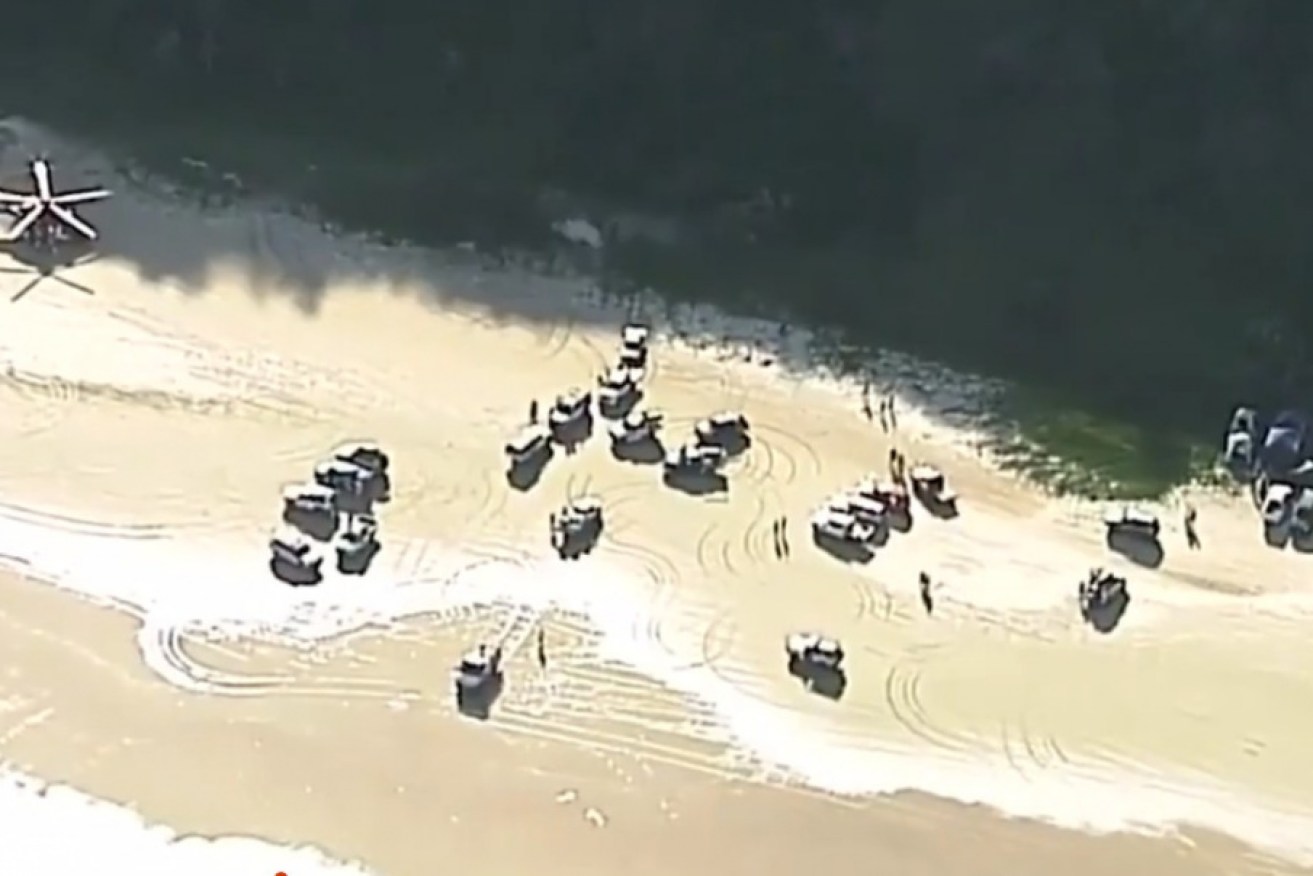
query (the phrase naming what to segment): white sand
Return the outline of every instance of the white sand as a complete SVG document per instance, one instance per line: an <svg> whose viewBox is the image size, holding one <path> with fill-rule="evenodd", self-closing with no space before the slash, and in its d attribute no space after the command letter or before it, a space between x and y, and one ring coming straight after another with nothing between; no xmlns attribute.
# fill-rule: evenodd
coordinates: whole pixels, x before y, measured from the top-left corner
<svg viewBox="0 0 1313 876"><path fill-rule="evenodd" d="M711 409L744 409L758 443L733 471L727 499L696 499L663 489L651 469L612 461L599 434L575 457L557 455L540 485L521 495L502 482L501 444L525 416L528 400L589 383L613 353L619 315L598 305L584 282L491 270L468 257L389 250L253 210L202 216L127 188L87 216L102 229L104 258L65 273L97 294L89 297L50 279L10 306L0 324L0 560L30 576L119 606L141 619L143 659L172 684L218 694L277 699L297 691L287 668L185 642L254 639L314 643L345 633L416 635L397 621L529 641L538 623L550 630L557 683L515 678L493 724L528 737L641 753L695 770L794 782L854 795L917 789L1009 813L1094 830L1159 830L1186 823L1230 834L1271 851L1313 861L1308 558L1264 547L1251 507L1224 497L1198 497L1204 550L1187 553L1168 508L1167 557L1161 569L1144 570L1108 553L1101 543L1100 508L1047 498L985 465L962 419L933 417L930 402L961 410L990 387L954 386L943 373L884 362L877 379L905 392L897 441L912 456L941 464L963 496L964 516L952 522L921 515L866 567L846 567L810 545L805 517L823 497L869 470L881 470L890 441L858 415L855 387L741 359L777 333L761 323L732 323L700 310L654 319L663 335L688 338L656 347L649 399L667 412L672 441ZM341 439L376 437L394 454L397 500L383 510L385 550L366 579L330 580L314 590L276 585L264 569L278 490ZM850 650L851 689L839 704L807 696L783 672L781 642L786 632L815 627L841 637ZM602 548L579 563L561 563L545 548L546 515L570 494L603 498L610 522ZM1099 636L1077 620L1074 584L1092 564L1128 572L1134 604L1112 636ZM109 178L93 156L23 125L5 170L38 147L54 156L58 183ZM370 688L400 708L449 708L440 677L433 688ZM629 686L617 663L693 697L685 706ZM923 618L914 589L920 569L943 581L934 619ZM770 519L790 516L794 550L787 560L771 554ZM730 354L697 337L699 326L737 338ZM26 283L22 275L0 277L0 292Z"/></svg>

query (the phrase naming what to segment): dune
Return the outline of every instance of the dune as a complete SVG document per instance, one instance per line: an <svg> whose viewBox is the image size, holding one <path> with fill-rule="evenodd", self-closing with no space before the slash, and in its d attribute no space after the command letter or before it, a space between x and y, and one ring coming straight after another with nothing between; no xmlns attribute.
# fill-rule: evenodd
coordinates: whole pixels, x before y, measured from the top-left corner
<svg viewBox="0 0 1313 876"><path fill-rule="evenodd" d="M1313 615L1306 556L1265 546L1252 507L1228 495L1196 493L1203 549L1187 551L1176 506L1162 506L1164 557L1151 563L1108 550L1097 505L1049 496L999 471L980 450L991 385L893 355L872 364L875 391L896 393L896 429L861 416L858 387L808 359L806 332L638 298L609 304L588 278L538 264L382 246L258 204L206 211L124 178L99 154L13 120L3 171L19 171L31 151L51 155L61 184L110 183L117 197L83 211L104 234L95 260L50 270L0 320L0 551L13 673L0 692L49 715L0 740L0 754L21 771L138 809L144 821L203 836L256 835L394 873L431 872L434 861L495 836L503 814L529 826L520 847L475 859L489 873L586 841L555 822L566 802L542 804L586 781L608 804L571 805L571 828L608 834L579 857L599 873L649 846L659 865L696 867L663 831L694 830L679 804L728 824L723 839L706 839L708 870L743 852L753 825L798 816L755 852L771 870L805 857L819 830L843 854L947 866L936 832L973 826L958 861L992 853L1019 872L1043 872L1054 854L1003 840L1040 823L1099 834L1188 832L1191 866L1259 867L1221 834L1299 867L1313 864L1313 766L1307 624ZM529 412L571 386L589 387L612 360L624 319L648 320L657 335L643 401L665 411L665 441L682 441L699 418L722 408L746 413L754 444L729 465L725 492L695 496L665 487L654 466L613 459L602 427L575 453L558 452L529 490L506 484L502 446ZM380 508L382 550L366 576L329 575L316 587L285 587L268 573L268 540L284 485L302 480L337 443L377 439L393 456L393 500ZM864 564L844 563L811 545L809 511L864 474L883 471L890 447L941 468L962 498L960 516L942 520L920 510ZM474 642L502 642L508 657L508 686L485 723L457 720L448 669ZM839 701L810 694L785 671L784 636L815 629L845 642L849 682ZM548 546L548 514L581 494L600 499L608 522L596 552L564 563ZM1075 586L1092 565L1124 573L1133 599L1116 630L1104 635L1080 621ZM1184 864L1145 840L1114 839L1089 861L1132 856L1158 873ZM0 279L7 299L32 281L31 266L12 259ZM916 819L936 825L902 847L890 837ZM935 580L933 615L920 608L918 573ZM435 799L450 800L443 829L423 827ZM787 520L788 550L777 550L772 523ZM163 849L186 844L137 823ZM188 852L225 862L222 842ZM397 791L408 764L422 793ZM988 807L986 815L908 793ZM403 850L387 826L414 828Z"/></svg>

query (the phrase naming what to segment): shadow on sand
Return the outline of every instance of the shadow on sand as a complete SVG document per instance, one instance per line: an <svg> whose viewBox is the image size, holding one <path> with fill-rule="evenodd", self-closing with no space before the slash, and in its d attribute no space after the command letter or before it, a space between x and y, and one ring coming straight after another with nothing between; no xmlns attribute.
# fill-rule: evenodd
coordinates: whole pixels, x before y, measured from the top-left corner
<svg viewBox="0 0 1313 876"><path fill-rule="evenodd" d="M337 569L341 574L351 576L363 576L368 572L374 560L382 551L382 544L377 541L372 541L357 551L345 551L339 548L337 552Z"/></svg>
<svg viewBox="0 0 1313 876"><path fill-rule="evenodd" d="M865 564L871 562L875 555L875 545L870 543L860 543L839 539L827 537L813 531L813 542L818 548L832 557L842 562L856 564Z"/></svg>
<svg viewBox="0 0 1313 876"><path fill-rule="evenodd" d="M302 510L290 504L284 508L282 516L283 522L312 538L325 542L331 539L337 530L338 523L336 514L323 512L313 512Z"/></svg>
<svg viewBox="0 0 1313 876"><path fill-rule="evenodd" d="M1085 613L1085 619L1093 629L1102 634L1110 634L1117 628L1125 614L1131 602L1131 598L1128 592L1122 591L1119 595L1105 602L1092 604Z"/></svg>
<svg viewBox="0 0 1313 876"><path fill-rule="evenodd" d="M467 718L483 721L490 719L493 708L503 692L505 681L504 673L498 671L477 687L467 687L461 684L456 685L456 706L458 713Z"/></svg>
<svg viewBox="0 0 1313 876"><path fill-rule="evenodd" d="M662 476L662 482L668 487L691 496L700 497L727 493L729 489L729 481L723 474L717 473L674 472L665 471Z"/></svg>
<svg viewBox="0 0 1313 876"><path fill-rule="evenodd" d="M1292 535L1289 543L1291 548L1295 551L1302 554L1313 554L1313 532Z"/></svg>
<svg viewBox="0 0 1313 876"><path fill-rule="evenodd" d="M591 413L565 425L551 428L552 439L556 444L560 445L567 455L574 453L593 436L596 424L595 417Z"/></svg>
<svg viewBox="0 0 1313 876"><path fill-rule="evenodd" d="M1141 567L1155 569L1161 566L1165 556L1165 550L1160 540L1133 533L1112 529L1107 533L1106 542L1108 548Z"/></svg>
<svg viewBox="0 0 1313 876"><path fill-rule="evenodd" d="M325 174L305 153L314 147L274 132L245 132L242 137L269 141L225 163L224 150L202 123L160 120L158 139L189 144L166 162L154 161L155 172L164 169L174 182L138 168L126 168L22 121L14 120L0 127L8 142L0 172L20 175L29 155L46 154L56 169L61 189L103 184L120 195L78 210L100 233L96 251L132 267L146 281L160 281L187 295L203 295L216 265L236 274L252 296L281 295L312 316L335 285L376 285L381 296L401 290L436 310L466 309L491 322L613 331L632 318L645 320L700 347L763 348L776 365L791 375L814 374L820 364L850 374L869 364L870 349L853 344L814 344L834 335L832 331L786 333L780 319L706 320L706 311L674 306L619 276L634 258L621 247L605 250L606 264L595 253L554 239L548 230L558 214L541 216L543 254L516 255L500 250L495 230L460 229L432 237L449 241L442 251L383 241L376 235L345 233L339 227L298 204L276 210L231 172L255 153L263 166L250 169L252 178L278 179L284 192L310 194L353 214L344 217L360 227L379 213L374 199L355 195L375 180L393 180L397 162L363 152L342 163L342 174ZM902 356L882 355L880 368L900 385L900 394L939 425L987 432L982 444L1024 459L1013 424L994 417L997 398L985 386ZM422 209L411 203L402 209L420 229L454 211ZM700 286L677 269L668 281L651 280L669 292ZM602 277L600 285L567 274L573 262ZM341 177L340 193L325 191L324 177ZM176 206L180 199L196 204L202 218ZM163 193L157 199L131 196L145 188ZM479 247L457 247L453 241L474 239ZM688 261L707 259L712 253L690 253ZM228 205L246 198L253 202L234 210ZM160 148L142 148L159 158Z"/></svg>
<svg viewBox="0 0 1313 876"><path fill-rule="evenodd" d="M929 497L918 497L922 508L933 517L942 520L952 520L960 517L960 510L957 502L942 502Z"/></svg>
<svg viewBox="0 0 1313 876"><path fill-rule="evenodd" d="M305 587L318 585L323 578L320 566L300 566L285 562L274 557L269 563L269 569L277 580L294 587Z"/></svg>
<svg viewBox="0 0 1313 876"><path fill-rule="evenodd" d="M544 450L535 455L532 459L521 462L508 468L506 472L506 481L511 488L520 492L527 492L538 484L548 465L555 455L554 450L549 444Z"/></svg>
<svg viewBox="0 0 1313 876"><path fill-rule="evenodd" d="M1264 543L1273 549L1282 550L1288 546L1292 546L1294 541L1290 527L1285 525L1274 526L1270 525L1264 525L1263 529Z"/></svg>
<svg viewBox="0 0 1313 876"><path fill-rule="evenodd" d="M612 457L620 461L640 465L653 465L661 463L665 459L666 450L661 441L654 437L643 441L625 442L613 442L611 448Z"/></svg>
<svg viewBox="0 0 1313 876"><path fill-rule="evenodd" d="M809 692L837 701L841 699L846 691L848 680L843 668L835 668L820 666L794 657L789 660L788 670L790 674L801 681Z"/></svg>
<svg viewBox="0 0 1313 876"><path fill-rule="evenodd" d="M624 396L618 402L604 404L599 398L598 407L599 414L605 419L616 420L622 419L630 413L645 397L645 393L642 388L638 388Z"/></svg>
<svg viewBox="0 0 1313 876"><path fill-rule="evenodd" d="M52 249L33 246L25 241L3 244L3 251L18 264L14 267L0 267L0 273L28 278L9 298L11 303L17 303L47 280L86 295L95 295L95 290L60 273L95 262L99 257L91 241L71 240L60 244Z"/></svg>

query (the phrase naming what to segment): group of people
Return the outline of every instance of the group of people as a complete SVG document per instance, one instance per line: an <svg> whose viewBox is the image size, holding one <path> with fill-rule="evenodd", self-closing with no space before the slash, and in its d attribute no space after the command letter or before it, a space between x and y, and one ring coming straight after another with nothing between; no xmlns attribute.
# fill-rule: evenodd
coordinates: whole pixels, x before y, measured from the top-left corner
<svg viewBox="0 0 1313 876"><path fill-rule="evenodd" d="M886 393L880 398L877 408L872 409L872 386L868 379L863 385L862 394L862 411L868 421L872 421L878 413L882 431L887 434L897 431L897 417L895 411L895 395L891 392Z"/></svg>

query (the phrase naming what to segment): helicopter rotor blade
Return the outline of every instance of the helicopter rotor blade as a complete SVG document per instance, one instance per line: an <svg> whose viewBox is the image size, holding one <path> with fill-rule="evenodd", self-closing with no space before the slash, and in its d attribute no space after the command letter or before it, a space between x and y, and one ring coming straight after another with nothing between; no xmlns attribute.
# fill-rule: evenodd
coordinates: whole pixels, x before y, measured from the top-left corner
<svg viewBox="0 0 1313 876"><path fill-rule="evenodd" d="M19 240L31 227L44 212L44 208L40 204L31 209L18 220L10 229L6 239L11 242Z"/></svg>
<svg viewBox="0 0 1313 876"><path fill-rule="evenodd" d="M5 190L0 190L0 203L12 205L20 205L26 207L34 206L39 203L39 199L35 196L31 194L27 194Z"/></svg>
<svg viewBox="0 0 1313 876"><path fill-rule="evenodd" d="M27 283L16 293L11 297L10 302L15 303L19 301L35 288L45 277L42 275L38 275Z"/></svg>
<svg viewBox="0 0 1313 876"><path fill-rule="evenodd" d="M63 193L53 196L49 203L66 206L90 202L104 199L110 197L112 193L105 189L89 189Z"/></svg>
<svg viewBox="0 0 1313 876"><path fill-rule="evenodd" d="M52 194L49 164L43 159L36 159L31 166L31 170L36 186L36 196L43 203L47 203L51 200Z"/></svg>
<svg viewBox="0 0 1313 876"><path fill-rule="evenodd" d="M60 283L74 290L87 295L95 295L94 290L80 283L52 273L51 278Z"/></svg>
<svg viewBox="0 0 1313 876"><path fill-rule="evenodd" d="M50 203L47 208L63 222L89 239L94 241L98 236L97 231L84 221L68 208L56 203Z"/></svg>

